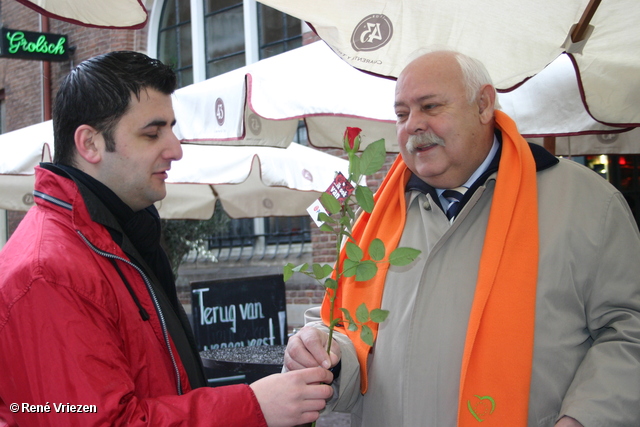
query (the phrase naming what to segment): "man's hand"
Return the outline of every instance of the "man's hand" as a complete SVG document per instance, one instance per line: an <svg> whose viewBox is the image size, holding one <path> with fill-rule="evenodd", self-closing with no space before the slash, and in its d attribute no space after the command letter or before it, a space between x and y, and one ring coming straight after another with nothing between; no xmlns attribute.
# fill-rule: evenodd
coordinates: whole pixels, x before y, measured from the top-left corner
<svg viewBox="0 0 640 427"><path fill-rule="evenodd" d="M333 379L333 375L328 371L319 367L315 367L286 373L270 375L255 382L250 385L257 399L269 427L285 427L309 423L319 419L319 412L326 406L326 400L332 396L334 390L328 385Z"/></svg>
<svg viewBox="0 0 640 427"><path fill-rule="evenodd" d="M555 427L583 427L583 425L573 418L565 416L564 415L555 425Z"/></svg>
<svg viewBox="0 0 640 427"><path fill-rule="evenodd" d="M284 366L290 371L306 368L321 366L328 369L337 364L340 359L341 354L339 346L337 342L333 340L331 348L331 355L327 354L328 333L313 327L304 327L296 334L289 339L284 358Z"/></svg>

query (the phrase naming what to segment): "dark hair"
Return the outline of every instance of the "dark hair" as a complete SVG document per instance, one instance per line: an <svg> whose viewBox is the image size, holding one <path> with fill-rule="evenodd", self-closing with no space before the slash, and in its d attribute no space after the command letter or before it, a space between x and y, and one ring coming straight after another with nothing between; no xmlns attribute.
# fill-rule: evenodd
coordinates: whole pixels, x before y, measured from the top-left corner
<svg viewBox="0 0 640 427"><path fill-rule="evenodd" d="M176 88L176 75L172 69L158 60L153 59L142 53L130 51L117 51L98 56L82 62L63 79L55 100L53 111L54 144L55 152L53 162L73 166L75 152L74 135L77 128L84 124L91 126L104 135L107 151L115 151L115 142L113 138L113 131L120 118L127 112L133 94L138 100L143 89L151 88L168 95L172 94Z"/></svg>

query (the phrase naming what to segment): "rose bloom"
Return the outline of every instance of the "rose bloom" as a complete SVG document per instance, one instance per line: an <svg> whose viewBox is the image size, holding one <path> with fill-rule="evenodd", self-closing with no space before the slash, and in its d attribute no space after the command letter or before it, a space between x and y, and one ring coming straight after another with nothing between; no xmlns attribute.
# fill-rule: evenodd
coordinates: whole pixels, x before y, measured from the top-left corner
<svg viewBox="0 0 640 427"><path fill-rule="evenodd" d="M359 150L360 140L359 136L362 130L360 128L352 127L347 127L345 131L343 139L344 139L344 147L345 151L352 152Z"/></svg>

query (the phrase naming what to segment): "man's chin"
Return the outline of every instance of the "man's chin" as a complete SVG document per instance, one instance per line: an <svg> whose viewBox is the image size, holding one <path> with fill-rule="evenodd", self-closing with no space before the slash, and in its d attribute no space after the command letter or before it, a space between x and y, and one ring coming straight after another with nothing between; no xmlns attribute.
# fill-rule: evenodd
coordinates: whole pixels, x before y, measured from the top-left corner
<svg viewBox="0 0 640 427"><path fill-rule="evenodd" d="M432 161L428 162L422 162L418 160L413 162L409 168L418 178L435 188L447 188L442 186L447 180L448 176L446 167L438 167L439 165Z"/></svg>
<svg viewBox="0 0 640 427"><path fill-rule="evenodd" d="M164 186L160 188L153 192L153 194L148 194L149 198L149 200L153 202L150 204L154 204L158 202L161 202L166 198L167 194L166 187Z"/></svg>
<svg viewBox="0 0 640 427"><path fill-rule="evenodd" d="M163 191L162 191L158 193L156 202L164 200L166 198L167 194L166 188L163 188Z"/></svg>

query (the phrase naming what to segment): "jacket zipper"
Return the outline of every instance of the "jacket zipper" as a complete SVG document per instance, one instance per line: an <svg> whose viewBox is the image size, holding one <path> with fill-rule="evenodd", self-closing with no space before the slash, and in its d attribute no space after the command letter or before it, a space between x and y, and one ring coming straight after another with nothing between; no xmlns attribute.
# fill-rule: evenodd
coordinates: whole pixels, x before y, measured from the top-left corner
<svg viewBox="0 0 640 427"><path fill-rule="evenodd" d="M177 389L178 395L182 395L181 378L177 363L171 347L165 319L157 298L156 294L151 285L150 281L144 272L137 266L128 260L113 254L101 250L96 247L83 235L81 231L77 230L77 232L87 245L96 253L104 257L121 261L136 269L143 279L156 309L160 322L165 343L173 365L176 377Z"/></svg>

